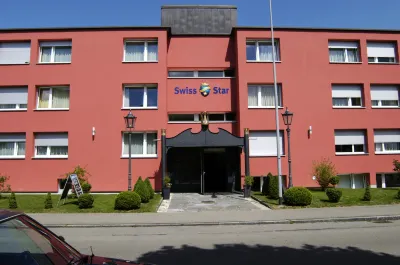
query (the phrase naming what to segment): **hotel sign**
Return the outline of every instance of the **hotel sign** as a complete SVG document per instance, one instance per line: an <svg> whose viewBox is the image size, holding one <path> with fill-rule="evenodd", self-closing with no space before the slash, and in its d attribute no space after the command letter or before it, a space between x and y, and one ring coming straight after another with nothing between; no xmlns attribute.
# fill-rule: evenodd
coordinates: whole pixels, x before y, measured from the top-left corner
<svg viewBox="0 0 400 265"><path fill-rule="evenodd" d="M175 87L174 90L174 94L187 95L192 95L199 94L203 96L203 97L207 97L210 94L218 94L216 95L225 94L229 94L229 88L224 88L216 86L214 86L211 90L211 86L207 83L201 83L200 87L199 88L183 87Z"/></svg>

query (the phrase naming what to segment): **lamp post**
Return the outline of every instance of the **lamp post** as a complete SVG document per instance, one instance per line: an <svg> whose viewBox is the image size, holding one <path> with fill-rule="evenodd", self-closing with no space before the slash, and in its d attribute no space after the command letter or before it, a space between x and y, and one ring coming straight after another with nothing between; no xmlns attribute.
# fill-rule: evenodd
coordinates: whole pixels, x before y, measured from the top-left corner
<svg viewBox="0 0 400 265"><path fill-rule="evenodd" d="M128 129L129 129L128 136L129 141L128 142L129 146L128 149L129 154L128 171L128 191L132 191L132 183L131 156L131 132L135 125L135 122L137 117L132 114L130 109L128 114L124 117L127 130Z"/></svg>
<svg viewBox="0 0 400 265"><path fill-rule="evenodd" d="M291 159L291 155L290 140L290 135L291 129L290 131L290 126L292 122L293 117L293 113L287 110L289 109L287 107L286 110L282 115L284 122L284 123L287 127L286 132L287 130L288 140L288 157L289 175L289 187L290 189L293 185L292 178Z"/></svg>

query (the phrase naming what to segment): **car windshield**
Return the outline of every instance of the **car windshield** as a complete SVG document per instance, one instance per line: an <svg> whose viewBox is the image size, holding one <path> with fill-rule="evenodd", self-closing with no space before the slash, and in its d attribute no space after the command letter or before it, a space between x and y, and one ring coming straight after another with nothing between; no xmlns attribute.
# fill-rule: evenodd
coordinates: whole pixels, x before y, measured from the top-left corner
<svg viewBox="0 0 400 265"><path fill-rule="evenodd" d="M7 264L13 264L17 265L22 264L37 264L41 265L64 264L80 264L81 256L76 250L64 243L48 230L32 220L23 216L19 216L12 219L0 223L0 265Z"/></svg>

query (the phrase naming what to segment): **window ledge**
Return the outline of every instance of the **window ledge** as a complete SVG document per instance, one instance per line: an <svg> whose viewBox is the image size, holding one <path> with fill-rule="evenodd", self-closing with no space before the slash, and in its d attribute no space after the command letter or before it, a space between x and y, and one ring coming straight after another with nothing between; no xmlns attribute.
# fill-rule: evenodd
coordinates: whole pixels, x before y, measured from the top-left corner
<svg viewBox="0 0 400 265"><path fill-rule="evenodd" d="M359 65L363 63L361 62L328 62L331 64L352 64Z"/></svg>
<svg viewBox="0 0 400 265"><path fill-rule="evenodd" d="M275 107L254 107L256 106L252 107L254 106L249 106L248 109L275 109ZM278 109L283 109L283 107L279 106Z"/></svg>
<svg viewBox="0 0 400 265"><path fill-rule="evenodd" d="M158 61L122 61L122 63L128 63L126 64L133 63L158 63Z"/></svg>
<svg viewBox="0 0 400 265"><path fill-rule="evenodd" d="M131 158L134 159L138 159L153 158L158 158L158 155L132 155ZM125 155L121 156L121 159L128 159L129 157L128 155Z"/></svg>
<svg viewBox="0 0 400 265"><path fill-rule="evenodd" d="M168 124L199 124L202 122L198 121L168 121ZM236 123L236 121L209 121L210 124L225 123Z"/></svg>
<svg viewBox="0 0 400 265"><path fill-rule="evenodd" d="M71 109L67 108L42 108L38 109L34 109L34 111L68 111Z"/></svg>
<svg viewBox="0 0 400 265"><path fill-rule="evenodd" d="M342 107L336 106L331 107L334 109L366 109L366 107L349 106L344 106Z"/></svg>
<svg viewBox="0 0 400 265"><path fill-rule="evenodd" d="M250 60L246 60L247 63L273 63L273 61L264 61ZM277 60L276 59L275 63L280 63L283 61Z"/></svg>
<svg viewBox="0 0 400 265"><path fill-rule="evenodd" d="M26 109L0 109L0 112L25 112L28 110Z"/></svg>
<svg viewBox="0 0 400 265"><path fill-rule="evenodd" d="M232 79L236 77L234 77L168 77L168 79Z"/></svg>
<svg viewBox="0 0 400 265"><path fill-rule="evenodd" d="M377 62L368 62L368 64L374 65L372 64L385 65L399 65L399 63L397 62L391 63Z"/></svg>
<svg viewBox="0 0 400 265"><path fill-rule="evenodd" d="M251 155L248 157L252 158L255 157L253 158L262 157L277 157L277 155L265 154L266 155L260 154L258 155ZM285 155L283 154L281 154L281 157L285 157Z"/></svg>
<svg viewBox="0 0 400 265"><path fill-rule="evenodd" d="M71 64L71 62L38 62L37 65L64 65Z"/></svg>
<svg viewBox="0 0 400 265"><path fill-rule="evenodd" d="M362 155L360 156L366 156L370 154L368 153L359 153L353 152L355 153L351 152L353 153L334 153L338 156L358 156Z"/></svg>
<svg viewBox="0 0 400 265"><path fill-rule="evenodd" d="M157 107L125 107L121 108L121 110L156 110L159 108Z"/></svg>
<svg viewBox="0 0 400 265"><path fill-rule="evenodd" d="M25 159L25 156L0 156L0 160L21 160Z"/></svg>
<svg viewBox="0 0 400 265"><path fill-rule="evenodd" d="M6 64L8 63L4 64L0 64L0 66L17 66L26 65L30 65L30 62L26 62L25 63L21 63L11 64L13 63Z"/></svg>
<svg viewBox="0 0 400 265"><path fill-rule="evenodd" d="M400 108L399 106L372 106L372 109L396 109Z"/></svg>
<svg viewBox="0 0 400 265"><path fill-rule="evenodd" d="M375 152L376 155L389 155L400 154L400 151L396 151L392 152Z"/></svg>
<svg viewBox="0 0 400 265"><path fill-rule="evenodd" d="M68 159L68 156L35 156L33 157L31 158L36 160L37 158L38 160L43 159Z"/></svg>

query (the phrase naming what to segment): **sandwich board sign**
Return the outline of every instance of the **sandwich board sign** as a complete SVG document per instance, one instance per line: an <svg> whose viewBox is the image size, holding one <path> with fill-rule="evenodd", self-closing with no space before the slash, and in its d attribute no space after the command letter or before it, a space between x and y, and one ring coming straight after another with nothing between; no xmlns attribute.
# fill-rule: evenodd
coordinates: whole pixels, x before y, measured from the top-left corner
<svg viewBox="0 0 400 265"><path fill-rule="evenodd" d="M78 198L83 194L83 191L81 186L79 180L78 176L76 174L72 174L68 176L63 189L62 194L59 201L57 205L57 207L59 203L63 198L64 200L63 204L64 203L68 195L69 190L73 187L74 187L74 190Z"/></svg>

